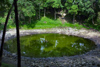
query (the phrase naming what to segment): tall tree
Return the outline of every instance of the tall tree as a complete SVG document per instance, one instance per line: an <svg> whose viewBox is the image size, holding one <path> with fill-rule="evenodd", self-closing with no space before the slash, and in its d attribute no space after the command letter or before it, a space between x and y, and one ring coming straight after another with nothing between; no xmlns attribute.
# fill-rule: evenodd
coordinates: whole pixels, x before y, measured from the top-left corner
<svg viewBox="0 0 100 67"><path fill-rule="evenodd" d="M62 8L63 7L61 3L61 0L48 0L47 2L49 3L52 8L54 8L54 19L56 19L56 9L58 8Z"/></svg>
<svg viewBox="0 0 100 67"><path fill-rule="evenodd" d="M13 4L9 11L5 22L4 27L2 38L2 41L0 47L0 67L1 67L1 63L2 59L3 49L5 37L6 30L9 17L11 13L12 9L14 5Z"/></svg>
<svg viewBox="0 0 100 67"><path fill-rule="evenodd" d="M40 20L41 9L43 9L43 0L34 0L34 2L36 5L37 7L38 5L39 14L39 18Z"/></svg>
<svg viewBox="0 0 100 67"><path fill-rule="evenodd" d="M29 17L29 21L31 24L31 20L32 16L35 16L35 9L34 11L35 8L33 4L32 5L32 1L28 1L24 2L24 7L23 5L22 11L24 16Z"/></svg>
<svg viewBox="0 0 100 67"><path fill-rule="evenodd" d="M73 15L73 24L75 20L75 17L78 13L78 7L77 2L78 4L77 0L67 0L65 4L65 5L67 9L69 14Z"/></svg>
<svg viewBox="0 0 100 67"><path fill-rule="evenodd" d="M17 40L17 49L18 61L17 67L21 67L21 56L20 43L20 38L19 27L18 14L17 1L18 0L14 0L14 4L15 10L14 9L15 14L15 18L16 28L16 32L17 38L16 36Z"/></svg>
<svg viewBox="0 0 100 67"><path fill-rule="evenodd" d="M54 14L56 20L56 9L62 7L63 7L61 3L61 0L53 0L52 6L54 9Z"/></svg>
<svg viewBox="0 0 100 67"><path fill-rule="evenodd" d="M94 4L94 0L89 1L91 0L80 0L78 5L79 7L79 11L81 15L84 15L88 17L87 20L87 21L92 20L93 25L94 23L93 18L95 17Z"/></svg>
<svg viewBox="0 0 100 67"><path fill-rule="evenodd" d="M18 15L17 4L17 0L14 0L14 3L13 3L11 8L9 12L8 13L4 27L2 38L2 40L0 50L0 67L1 67L1 62L2 58L3 48L5 36L6 29L9 17L12 10L13 6L15 7L15 13L16 25L17 38L17 48L18 60L18 67L21 67L21 58L20 49L20 45L19 32L19 28Z"/></svg>
<svg viewBox="0 0 100 67"><path fill-rule="evenodd" d="M46 15L46 9L48 6L47 0L43 0L43 4L44 12L44 18Z"/></svg>
<svg viewBox="0 0 100 67"><path fill-rule="evenodd" d="M26 0L19 0L18 2L19 10L18 8L19 14L19 19L22 19L23 17L24 21L26 16L28 20L29 19L30 24L31 23L31 19L34 15L35 17L35 8L33 4L33 1L31 0L30 1Z"/></svg>

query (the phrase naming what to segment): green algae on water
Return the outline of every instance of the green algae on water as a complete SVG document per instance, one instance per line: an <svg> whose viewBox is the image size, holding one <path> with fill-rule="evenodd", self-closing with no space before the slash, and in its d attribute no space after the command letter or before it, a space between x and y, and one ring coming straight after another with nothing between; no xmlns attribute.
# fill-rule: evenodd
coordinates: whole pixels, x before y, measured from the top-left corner
<svg viewBox="0 0 100 67"><path fill-rule="evenodd" d="M96 47L94 42L88 39L80 38L82 37L71 36L60 34L35 34L33 35L23 36L20 38L21 48L21 54L22 56L33 57L37 58L46 57L55 57L70 56L84 54L84 53L89 51L95 48ZM16 42L16 38L9 40L6 42L5 43L4 49L5 49L11 52L11 53L15 53L17 52L17 48L16 44L17 46Z"/></svg>

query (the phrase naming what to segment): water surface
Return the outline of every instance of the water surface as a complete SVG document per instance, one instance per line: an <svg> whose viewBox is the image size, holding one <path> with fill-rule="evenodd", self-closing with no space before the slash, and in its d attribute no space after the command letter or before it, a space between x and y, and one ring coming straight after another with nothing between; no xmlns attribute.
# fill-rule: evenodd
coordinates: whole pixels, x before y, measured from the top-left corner
<svg viewBox="0 0 100 67"><path fill-rule="evenodd" d="M39 58L40 57L57 57L68 56L79 55L89 51L95 48L96 47L94 42L88 39L80 38L82 37L71 36L60 34L34 34L36 35L23 36L20 38L21 48L21 52L22 56L33 57ZM4 49L5 49L13 53L16 53L17 48L16 44L17 46L16 42L16 38L9 40L5 43Z"/></svg>

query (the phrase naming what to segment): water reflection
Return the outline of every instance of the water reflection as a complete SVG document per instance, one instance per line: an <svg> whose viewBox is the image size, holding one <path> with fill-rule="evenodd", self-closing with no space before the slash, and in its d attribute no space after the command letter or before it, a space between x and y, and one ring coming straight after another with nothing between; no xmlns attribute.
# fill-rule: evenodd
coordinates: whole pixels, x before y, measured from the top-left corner
<svg viewBox="0 0 100 67"><path fill-rule="evenodd" d="M90 50L95 48L94 42L93 42L90 40L78 37L72 36L63 35L59 34L36 34L38 35L26 36L21 37L21 52L23 56L36 57L53 57L66 56L70 56L75 55L82 54ZM12 40L7 41L5 44L4 48L9 51L13 53L17 52L16 49L17 51L16 46L17 48L16 44L17 45L16 43L16 39L12 39Z"/></svg>
<svg viewBox="0 0 100 67"><path fill-rule="evenodd" d="M55 43L55 48L58 44L58 40L56 40Z"/></svg>

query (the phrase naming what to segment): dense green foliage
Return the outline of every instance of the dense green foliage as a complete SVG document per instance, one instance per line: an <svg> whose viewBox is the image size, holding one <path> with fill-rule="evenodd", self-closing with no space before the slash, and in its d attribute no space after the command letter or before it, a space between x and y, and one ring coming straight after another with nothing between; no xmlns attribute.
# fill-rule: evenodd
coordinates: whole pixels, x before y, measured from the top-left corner
<svg viewBox="0 0 100 67"><path fill-rule="evenodd" d="M58 21L59 16L60 17L62 17L63 14L66 13L65 20L69 20L69 18L72 20L68 22L72 22L74 23L79 22L81 24L87 25L89 28L89 26L94 28L98 28L99 30L100 24L99 26L100 22L100 0L18 0L18 5L19 9L18 7L19 15L19 20L21 28L28 27L26 26L31 26L30 29L31 28L32 28L36 27L38 25L42 26L42 23L44 26L44 22L48 22L49 20L50 18L52 23L50 24L53 24L57 26L59 26L59 22L62 27L61 21ZM13 0L5 0L7 1L1 0L0 3L0 29L2 29L7 15L9 8L10 10L11 5L13 2ZM8 28L12 28L15 27L14 22L15 21L14 16L14 11L12 11L12 12L9 19ZM45 16L46 18L43 21L43 19ZM47 23L48 25L51 23ZM32 27L32 26L32 24L34 26ZM65 24L64 26L66 26ZM48 18L48 21L47 19Z"/></svg>

